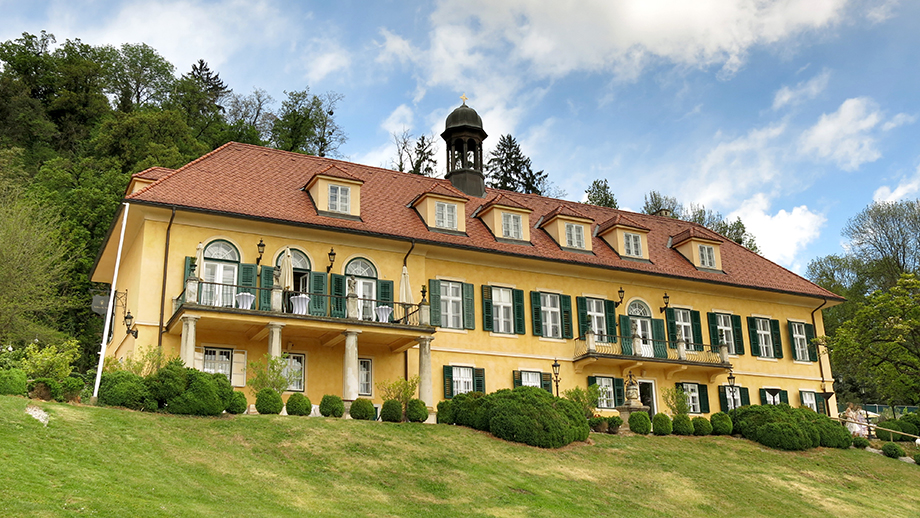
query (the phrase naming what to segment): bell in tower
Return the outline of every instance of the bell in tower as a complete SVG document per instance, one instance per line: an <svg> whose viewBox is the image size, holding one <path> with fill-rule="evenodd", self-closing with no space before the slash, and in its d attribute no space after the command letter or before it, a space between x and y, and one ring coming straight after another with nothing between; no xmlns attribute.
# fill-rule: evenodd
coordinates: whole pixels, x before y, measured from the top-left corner
<svg viewBox="0 0 920 518"><path fill-rule="evenodd" d="M457 108L447 117L445 130L441 135L446 142L447 154L447 171L446 178L450 180L452 185L468 195L483 198L485 194L485 186L483 170L483 158L482 141L488 137L482 127L482 120L475 110L466 105L466 97L462 96L463 104Z"/></svg>

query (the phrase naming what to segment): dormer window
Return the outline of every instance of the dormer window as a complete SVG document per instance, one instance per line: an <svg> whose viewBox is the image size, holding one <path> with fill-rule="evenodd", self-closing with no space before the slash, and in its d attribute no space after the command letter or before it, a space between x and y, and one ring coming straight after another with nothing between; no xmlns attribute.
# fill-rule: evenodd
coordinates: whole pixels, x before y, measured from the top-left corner
<svg viewBox="0 0 920 518"><path fill-rule="evenodd" d="M522 240L523 238L522 223L522 219L520 214L504 212L502 214L502 235L504 238Z"/></svg>
<svg viewBox="0 0 920 518"><path fill-rule="evenodd" d="M700 262L700 266L706 268L716 268L715 256L715 251L713 246L700 244L699 247Z"/></svg>
<svg viewBox="0 0 920 518"><path fill-rule="evenodd" d="M566 223L565 226L566 246L570 248L585 249L584 228L582 225L570 223Z"/></svg>
<svg viewBox="0 0 920 518"><path fill-rule="evenodd" d="M641 235L627 232L623 233L625 238L624 255L634 257L643 257L641 239Z"/></svg>
<svg viewBox="0 0 920 518"><path fill-rule="evenodd" d="M332 212L349 213L350 207L350 187L333 184L329 184L329 205L328 210Z"/></svg>
<svg viewBox="0 0 920 518"><path fill-rule="evenodd" d="M456 204L437 201L435 204L435 226L442 229L457 230L457 208Z"/></svg>

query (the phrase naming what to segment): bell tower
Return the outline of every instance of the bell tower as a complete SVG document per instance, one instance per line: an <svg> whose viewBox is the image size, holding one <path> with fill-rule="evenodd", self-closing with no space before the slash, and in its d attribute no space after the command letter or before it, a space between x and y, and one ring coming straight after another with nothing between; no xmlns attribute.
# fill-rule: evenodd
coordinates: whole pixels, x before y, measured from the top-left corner
<svg viewBox="0 0 920 518"><path fill-rule="evenodd" d="M466 194L481 198L485 196L485 184L483 170L483 157L482 142L488 137L482 126L482 121L477 112L466 104L467 99L465 95L461 97L463 104L452 112L446 119L445 130L441 135L446 144L447 152L447 171L446 178L450 180L452 185Z"/></svg>

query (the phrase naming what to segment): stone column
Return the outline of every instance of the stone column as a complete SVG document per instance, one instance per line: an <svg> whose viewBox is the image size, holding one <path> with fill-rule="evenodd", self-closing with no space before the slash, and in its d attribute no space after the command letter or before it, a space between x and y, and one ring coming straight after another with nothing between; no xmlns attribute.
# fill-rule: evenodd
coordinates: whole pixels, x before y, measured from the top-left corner
<svg viewBox="0 0 920 518"><path fill-rule="evenodd" d="M271 294L271 311L276 312L282 312L282 288L276 284L272 289Z"/></svg>
<svg viewBox="0 0 920 518"><path fill-rule="evenodd" d="M277 322L270 322L266 325L269 329L269 333L268 352L271 357L280 357L282 350L282 329L285 324Z"/></svg>
<svg viewBox="0 0 920 518"><path fill-rule="evenodd" d="M678 337L677 344L678 359L682 360L686 360L686 342L683 337L679 335Z"/></svg>
<svg viewBox="0 0 920 518"><path fill-rule="evenodd" d="M343 399L347 401L352 401L358 398L359 388L358 344L358 334L362 331L356 330L347 330L342 333L345 335L345 348L343 368Z"/></svg>
<svg viewBox="0 0 920 518"><path fill-rule="evenodd" d="M585 334L587 352L591 353L596 352L596 339L595 334L592 329L588 329Z"/></svg>
<svg viewBox="0 0 920 518"><path fill-rule="evenodd" d="M423 401L428 408L433 407L432 373L431 362L431 355L430 344L433 339L433 336L421 336L418 338L419 350L419 399Z"/></svg>
<svg viewBox="0 0 920 518"><path fill-rule="evenodd" d="M186 281L186 285L185 302L187 303L198 304L198 298L199 280L197 276L191 275Z"/></svg>
<svg viewBox="0 0 920 518"><path fill-rule="evenodd" d="M194 357L196 342L196 323L201 317L186 315L181 317L182 325L183 323L180 351L180 357L187 367L194 367Z"/></svg>

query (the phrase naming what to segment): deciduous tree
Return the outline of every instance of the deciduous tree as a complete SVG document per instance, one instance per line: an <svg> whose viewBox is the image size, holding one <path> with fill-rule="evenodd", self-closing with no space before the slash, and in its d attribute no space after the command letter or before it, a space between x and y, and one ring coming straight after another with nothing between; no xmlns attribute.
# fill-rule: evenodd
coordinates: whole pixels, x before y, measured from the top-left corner
<svg viewBox="0 0 920 518"><path fill-rule="evenodd" d="M437 152L434 136L421 135L417 139L406 129L400 134L394 133L392 136L397 149L397 156L392 162L392 167L398 171L427 176L434 176L436 172L437 162L435 158Z"/></svg>
<svg viewBox="0 0 920 518"><path fill-rule="evenodd" d="M587 203L598 206L613 208L618 208L618 203L606 179L601 180L599 179L593 181L589 188L585 191L587 195Z"/></svg>

